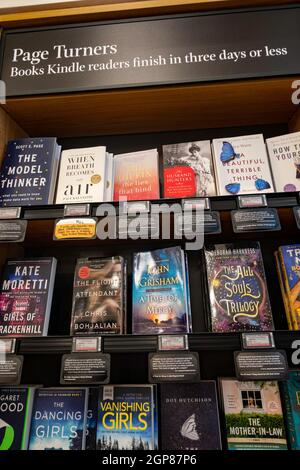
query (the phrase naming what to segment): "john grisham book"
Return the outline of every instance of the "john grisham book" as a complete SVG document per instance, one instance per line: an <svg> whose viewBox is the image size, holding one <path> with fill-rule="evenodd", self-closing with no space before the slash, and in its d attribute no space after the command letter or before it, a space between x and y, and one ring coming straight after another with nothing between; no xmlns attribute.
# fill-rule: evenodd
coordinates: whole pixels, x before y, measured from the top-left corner
<svg viewBox="0 0 300 470"><path fill-rule="evenodd" d="M149 385L109 385L100 387L98 410L97 437L97 450L155 450L155 445L157 440L155 434L155 386Z"/></svg>
<svg viewBox="0 0 300 470"><path fill-rule="evenodd" d="M207 270L207 277L210 305L210 322L212 332L254 331L274 329L271 309L260 246L258 242L250 242L246 244L222 244L205 247L205 254Z"/></svg>
<svg viewBox="0 0 300 470"><path fill-rule="evenodd" d="M78 259L75 271L73 291L73 302L71 326L71 335L112 334L119 334L124 332L125 301L126 266L123 257L113 257L109 258L87 258Z"/></svg>
<svg viewBox="0 0 300 470"><path fill-rule="evenodd" d="M46 336L47 334L50 315L54 282L57 262L55 258L41 258L39 259L8 260L3 271L0 287L0 335L17 337L26 336Z"/></svg>
<svg viewBox="0 0 300 470"><path fill-rule="evenodd" d="M160 388L161 390L161 428L162 450L216 450L221 449L221 444L219 418L216 388L215 381L202 381L196 384L162 384Z"/></svg>
<svg viewBox="0 0 300 470"><path fill-rule="evenodd" d="M56 389L40 389L36 391L34 401L28 450L85 450L87 406L88 400L88 388L58 388Z"/></svg>
<svg viewBox="0 0 300 470"><path fill-rule="evenodd" d="M282 382L286 415L287 428L287 432L289 437L289 441L290 445L293 450L300 450L300 370L294 370L289 372L288 381Z"/></svg>
<svg viewBox="0 0 300 470"><path fill-rule="evenodd" d="M180 143L176 144L164 145L163 150L164 184L164 197L167 198L193 197L198 196L202 197L215 196L216 192L215 178L210 141L195 141L197 142Z"/></svg>
<svg viewBox="0 0 300 470"><path fill-rule="evenodd" d="M275 381L254 381L240 382L235 379L221 378L220 383L225 419L228 450L287 450L287 445L283 416L278 383Z"/></svg>
<svg viewBox="0 0 300 470"><path fill-rule="evenodd" d="M29 433L34 391L34 387L10 387L0 388L0 450L26 450L28 443Z"/></svg>
<svg viewBox="0 0 300 470"><path fill-rule="evenodd" d="M52 204L53 202L60 152L60 146L57 145L56 138L26 138L22 139L9 141L2 165L0 176L0 206L23 206Z"/></svg>
<svg viewBox="0 0 300 470"><path fill-rule="evenodd" d="M186 262L184 251L179 247L173 247L147 252L142 252L134 254L133 279L133 284L132 329L134 334L151 334L172 333L179 332L186 333L190 331L190 314L189 291L187 287Z"/></svg>
<svg viewBox="0 0 300 470"><path fill-rule="evenodd" d="M289 329L300 330L300 245L296 244L290 245L280 246L278 250L278 270L280 277L280 283L287 317L289 325Z"/></svg>

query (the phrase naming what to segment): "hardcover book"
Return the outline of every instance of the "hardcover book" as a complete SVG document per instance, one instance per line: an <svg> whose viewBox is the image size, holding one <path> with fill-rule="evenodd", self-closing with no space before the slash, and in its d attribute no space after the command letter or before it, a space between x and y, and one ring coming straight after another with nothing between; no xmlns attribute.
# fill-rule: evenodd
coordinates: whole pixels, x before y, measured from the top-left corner
<svg viewBox="0 0 300 470"><path fill-rule="evenodd" d="M97 437L97 450L154 450L157 439L155 435L155 395L154 391L155 387L151 385L109 385L100 387L100 392L98 410Z"/></svg>
<svg viewBox="0 0 300 470"><path fill-rule="evenodd" d="M300 132L296 132L289 134L280 136L273 138L266 139L270 162L273 175L275 188L277 192L285 192L300 191Z"/></svg>
<svg viewBox="0 0 300 470"><path fill-rule="evenodd" d="M27 449L33 400L34 392L34 388L30 387L21 387L10 387L0 388L0 450L25 450Z"/></svg>
<svg viewBox="0 0 300 470"><path fill-rule="evenodd" d="M186 333L190 331L190 322L189 303L186 273L186 260L183 250L179 247L173 247L147 252L136 253L134 256L133 275L133 283L132 328L133 334Z"/></svg>
<svg viewBox="0 0 300 470"><path fill-rule="evenodd" d="M250 242L246 244L221 244L208 247L205 250L210 307L210 324L213 332L218 332L274 330L273 320L260 246L258 242Z"/></svg>
<svg viewBox="0 0 300 470"><path fill-rule="evenodd" d="M108 334L119 334L124 332L125 314L125 301L124 303L126 269L125 262L123 258L119 256L108 258L86 258L78 259L75 271L73 290L73 302L71 326L71 335Z"/></svg>
<svg viewBox="0 0 300 470"><path fill-rule="evenodd" d="M106 147L100 146L98 147L82 148L66 150L62 150L59 172L58 184L56 194L56 204L84 203L101 202L105 201L105 194L107 166L107 160Z"/></svg>
<svg viewBox="0 0 300 470"><path fill-rule="evenodd" d="M286 436L278 383L275 381L255 381L240 382L235 379L221 378L220 384L225 416L227 442L229 450L287 450L287 445Z"/></svg>
<svg viewBox="0 0 300 470"><path fill-rule="evenodd" d="M159 186L158 152L156 148L152 150L148 150L124 154L119 154L114 156L114 201L125 200L148 200L159 199L160 195Z"/></svg>
<svg viewBox="0 0 300 470"><path fill-rule="evenodd" d="M98 408L99 390L98 386L89 388L88 399L87 421L86 424L86 443L85 450L95 450L96 448L97 421L98 413Z"/></svg>
<svg viewBox="0 0 300 470"><path fill-rule="evenodd" d="M263 136L262 134L257 134L230 138L213 139L213 149L218 191L219 195L267 193L274 191L268 156Z"/></svg>
<svg viewBox="0 0 300 470"><path fill-rule="evenodd" d="M286 415L287 429L287 434L288 432L290 446L292 450L300 450L300 370L294 370L289 372L289 376L288 380L282 383L284 395L284 399Z"/></svg>
<svg viewBox="0 0 300 470"><path fill-rule="evenodd" d="M60 147L57 145L56 138L26 138L22 139L14 140L9 141L2 165L0 176L0 206L25 206L53 204L53 202L57 172L60 153Z"/></svg>
<svg viewBox="0 0 300 470"><path fill-rule="evenodd" d="M54 282L57 262L55 258L41 258L39 259L8 260L3 271L0 287L0 336L12 336L16 337L29 336L47 336L50 315Z"/></svg>
<svg viewBox="0 0 300 470"><path fill-rule="evenodd" d="M199 197L207 197L216 195L215 177L211 149L210 141L199 141L195 142L181 143L163 146L164 189L164 198L170 198Z"/></svg>
<svg viewBox="0 0 300 470"><path fill-rule="evenodd" d="M217 450L221 449L221 444L219 418L216 388L215 381L202 381L196 384L161 384L161 428L162 450Z"/></svg>
<svg viewBox="0 0 300 470"><path fill-rule="evenodd" d="M88 389L82 388L58 388L56 389L41 389L37 390L35 395L32 416L29 445L29 450L85 450Z"/></svg>
<svg viewBox="0 0 300 470"><path fill-rule="evenodd" d="M285 304L286 314L289 321L289 329L300 330L300 244L295 244L291 245L280 246L278 250L278 256L280 268L280 273L282 277L282 281L281 285L283 297Z"/></svg>

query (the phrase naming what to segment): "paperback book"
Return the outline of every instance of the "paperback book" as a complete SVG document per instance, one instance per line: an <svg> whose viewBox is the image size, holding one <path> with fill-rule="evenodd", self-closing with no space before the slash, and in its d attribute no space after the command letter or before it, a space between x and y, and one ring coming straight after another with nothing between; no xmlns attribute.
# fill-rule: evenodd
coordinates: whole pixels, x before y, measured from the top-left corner
<svg viewBox="0 0 300 470"><path fill-rule="evenodd" d="M134 334L188 333L191 328L190 319L190 313L189 290L187 287L186 264L186 260L184 252L180 247L174 247L156 250L151 252L143 252L134 254L133 277L132 333Z"/></svg>
<svg viewBox="0 0 300 470"><path fill-rule="evenodd" d="M292 450L300 450L300 370L294 370L289 372L288 380L282 383L286 415L287 429L287 434L288 432L290 446Z"/></svg>
<svg viewBox="0 0 300 470"><path fill-rule="evenodd" d="M221 378L220 382L225 418L227 442L229 450L287 450L287 445L283 414L278 383L275 381L255 381L240 382L235 379Z"/></svg>
<svg viewBox="0 0 300 470"><path fill-rule="evenodd" d="M216 387L215 381L202 381L196 384L161 384L161 428L162 450L217 450L221 449L220 429Z"/></svg>
<svg viewBox="0 0 300 470"><path fill-rule="evenodd" d="M88 389L82 388L58 388L56 389L40 389L36 391L34 400L29 443L29 450L85 450L87 409L88 397Z"/></svg>
<svg viewBox="0 0 300 470"><path fill-rule="evenodd" d="M182 143L167 145L163 146L164 189L164 198L170 198L199 197L207 197L216 195L215 177L212 156L210 141L197 141L195 142Z"/></svg>
<svg viewBox="0 0 300 470"><path fill-rule="evenodd" d="M121 256L107 258L83 258L77 260L74 279L73 292L73 301L71 325L71 335L113 334L119 334L124 333L125 317L125 306L126 266L125 261Z"/></svg>
<svg viewBox="0 0 300 470"><path fill-rule="evenodd" d="M246 194L265 193L274 192L272 177L264 139L262 134L251 135L228 138L216 139L213 140L213 149L216 173L217 185L219 195L227 195Z"/></svg>
<svg viewBox="0 0 300 470"><path fill-rule="evenodd" d="M86 443L85 450L95 450L96 448L97 423L98 411L99 387L89 387L88 400L87 420L86 425Z"/></svg>
<svg viewBox="0 0 300 470"><path fill-rule="evenodd" d="M154 450L157 440L155 433L155 386L149 385L109 385L100 387L98 410L97 437L97 450Z"/></svg>
<svg viewBox="0 0 300 470"><path fill-rule="evenodd" d="M29 433L34 392L34 388L30 387L21 387L10 387L0 388L0 450L26 450L28 445Z"/></svg>
<svg viewBox="0 0 300 470"><path fill-rule="evenodd" d="M278 192L285 192L300 191L300 132L297 132L272 138L266 139L270 162L274 180L275 190Z"/></svg>
<svg viewBox="0 0 300 470"><path fill-rule="evenodd" d="M290 329L296 330L300 329L300 244L290 245L280 246L278 250L278 263L279 265L278 270L282 293L287 317Z"/></svg>
<svg viewBox="0 0 300 470"><path fill-rule="evenodd" d="M58 166L61 148L57 143L56 138L25 138L23 139L13 140L9 141L2 165L0 176L0 206L22 206L45 205L53 203Z"/></svg>
<svg viewBox="0 0 300 470"><path fill-rule="evenodd" d="M11 336L15 337L30 336L46 336L48 331L56 267L57 263L55 258L42 258L38 259L8 260L3 271L0 287L0 336Z"/></svg>
<svg viewBox="0 0 300 470"><path fill-rule="evenodd" d="M205 250L207 277L210 305L210 324L213 332L264 331L274 330L272 314L260 245L256 242L250 242L246 244L223 244L208 246Z"/></svg>

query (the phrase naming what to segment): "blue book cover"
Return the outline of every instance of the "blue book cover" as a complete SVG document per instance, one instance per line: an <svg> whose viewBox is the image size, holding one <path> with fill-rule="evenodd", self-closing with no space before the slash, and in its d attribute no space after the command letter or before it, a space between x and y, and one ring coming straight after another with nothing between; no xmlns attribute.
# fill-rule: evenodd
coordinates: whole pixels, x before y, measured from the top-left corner
<svg viewBox="0 0 300 470"><path fill-rule="evenodd" d="M283 386L285 406L286 412L287 430L289 438L290 445L293 450L300 450L300 370L296 371L290 371L288 379L286 382L283 382Z"/></svg>
<svg viewBox="0 0 300 470"><path fill-rule="evenodd" d="M2 165L0 176L0 206L21 206L44 205L53 203L54 188L58 165L59 149L57 145L56 138L23 138L25 139L12 140L8 144L5 156Z"/></svg>
<svg viewBox="0 0 300 470"><path fill-rule="evenodd" d="M99 387L89 387L88 402L87 418L86 427L86 450L95 450L96 446L97 423L98 409Z"/></svg>
<svg viewBox="0 0 300 470"><path fill-rule="evenodd" d="M180 247L171 247L148 252L135 253L134 258L133 287L133 303L132 310L133 314L132 325L133 334L189 333L189 293L186 284L186 268L184 252Z"/></svg>
<svg viewBox="0 0 300 470"><path fill-rule="evenodd" d="M79 389L69 389L59 388L57 389L41 389L37 390L34 401L29 442L29 450L83 450L85 447L86 433L86 421L87 409L88 389L83 388Z"/></svg>
<svg viewBox="0 0 300 470"><path fill-rule="evenodd" d="M281 271L283 275L283 282L290 313L293 329L298 330L300 329L300 245L297 244L280 246L278 252L281 265Z"/></svg>
<svg viewBox="0 0 300 470"><path fill-rule="evenodd" d="M100 388L98 411L97 436L97 450L154 450L157 443L157 439L155 435L155 400L154 387L150 385L113 385L111 386L104 386Z"/></svg>
<svg viewBox="0 0 300 470"><path fill-rule="evenodd" d="M3 388L0 388L0 450L27 450L31 415L34 389L30 387L7 387Z"/></svg>

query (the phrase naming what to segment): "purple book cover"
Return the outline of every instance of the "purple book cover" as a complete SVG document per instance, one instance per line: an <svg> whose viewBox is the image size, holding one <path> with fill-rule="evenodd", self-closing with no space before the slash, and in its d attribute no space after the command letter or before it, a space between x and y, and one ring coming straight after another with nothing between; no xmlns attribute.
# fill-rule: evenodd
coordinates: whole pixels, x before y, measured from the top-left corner
<svg viewBox="0 0 300 470"><path fill-rule="evenodd" d="M259 242L251 242L246 245L222 244L210 246L205 249L206 264L211 313L211 326L213 332L252 331L266 331L274 329L271 309L260 247Z"/></svg>

